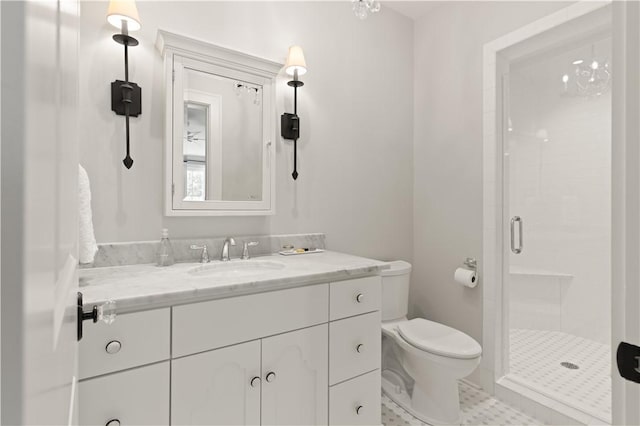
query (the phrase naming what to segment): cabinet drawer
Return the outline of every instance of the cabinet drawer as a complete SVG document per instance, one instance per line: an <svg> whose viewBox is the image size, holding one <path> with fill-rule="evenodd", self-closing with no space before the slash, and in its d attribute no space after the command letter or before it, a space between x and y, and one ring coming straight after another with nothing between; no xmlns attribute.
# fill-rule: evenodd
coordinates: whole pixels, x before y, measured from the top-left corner
<svg viewBox="0 0 640 426"><path fill-rule="evenodd" d="M134 425L169 425L169 361L161 363L104 376L83 381L79 383L79 425L106 425L112 420L118 420L111 424Z"/></svg>
<svg viewBox="0 0 640 426"><path fill-rule="evenodd" d="M170 312L169 308L119 315L113 324L107 325L101 322L93 324L85 322L84 329L84 336L79 345L79 375L81 379L168 359L170 355Z"/></svg>
<svg viewBox="0 0 640 426"><path fill-rule="evenodd" d="M334 320L373 311L380 309L381 297L381 276L366 277L330 283L330 320Z"/></svg>
<svg viewBox="0 0 640 426"><path fill-rule="evenodd" d="M328 322L328 284L316 285L236 297L174 307L173 312L172 354L174 358L234 344L288 331Z"/></svg>
<svg viewBox="0 0 640 426"><path fill-rule="evenodd" d="M330 323L330 342L329 346L330 384L332 385L380 367L381 353L381 336L380 311L370 313Z"/></svg>
<svg viewBox="0 0 640 426"><path fill-rule="evenodd" d="M339 384L330 388L329 395L329 425L381 425L381 374L379 369L369 373Z"/></svg>

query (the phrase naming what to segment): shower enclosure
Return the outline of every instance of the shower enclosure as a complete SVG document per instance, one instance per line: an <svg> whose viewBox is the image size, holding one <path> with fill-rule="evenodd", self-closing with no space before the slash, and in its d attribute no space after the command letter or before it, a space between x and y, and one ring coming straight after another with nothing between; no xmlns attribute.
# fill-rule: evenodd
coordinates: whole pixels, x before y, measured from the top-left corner
<svg viewBox="0 0 640 426"><path fill-rule="evenodd" d="M610 253L611 249L611 34L606 28L596 32L591 31L564 44L509 63L509 71L503 75L506 125L503 130L504 178L504 222L508 227L509 244L505 256L504 294L507 304L508 373L513 380L551 398L581 410L605 422L611 422L611 281Z"/></svg>
<svg viewBox="0 0 640 426"><path fill-rule="evenodd" d="M612 84L615 74L612 64L612 13L610 4L581 2L493 42L485 46L484 149L484 288L485 324L493 325L484 332L485 367L495 372L496 390L507 390L532 406L545 407L582 422L612 423L611 374L611 268ZM552 413L541 418L552 423Z"/></svg>

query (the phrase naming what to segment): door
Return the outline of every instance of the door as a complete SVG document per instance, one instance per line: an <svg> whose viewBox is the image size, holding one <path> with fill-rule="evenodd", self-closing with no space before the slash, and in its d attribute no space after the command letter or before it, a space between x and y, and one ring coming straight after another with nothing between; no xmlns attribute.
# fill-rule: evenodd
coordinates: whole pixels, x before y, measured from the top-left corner
<svg viewBox="0 0 640 426"><path fill-rule="evenodd" d="M640 35L640 4L636 2L613 2L613 28L614 68L621 74L614 81L613 126L613 211L612 270L613 298L612 345L613 349L612 360L616 364L616 350L623 341L636 347L640 345L640 191L640 145L640 123L638 116L640 109ZM613 424L640 425L640 384L623 378L614 366L612 373L613 379ZM635 378L640 378L640 353L636 352L625 360L638 373Z"/></svg>
<svg viewBox="0 0 640 426"><path fill-rule="evenodd" d="M328 325L324 324L263 339L262 345L262 425L311 425L328 424Z"/></svg>
<svg viewBox="0 0 640 426"><path fill-rule="evenodd" d="M260 340L249 342L211 351L189 356L172 361L171 382L171 423L175 425L197 424L206 425L260 425L260 393L261 389L260 368Z"/></svg>
<svg viewBox="0 0 640 426"><path fill-rule="evenodd" d="M77 143L79 6L78 0L60 0L44 2L1 2L2 60L2 138L1 159L2 205L1 222L2 236L1 263L2 295L2 424L73 424L75 420L75 386L77 350L76 330L77 252L77 185L78 166Z"/></svg>
<svg viewBox="0 0 640 426"><path fill-rule="evenodd" d="M507 303L505 339L508 343L508 378L519 385L586 414L604 423L611 423L611 143L612 82L618 77L612 67L611 10L603 9L593 13L592 21L601 16L601 27L595 34L591 25L573 25L574 33L555 37L553 46L541 45L535 38L522 43L535 51L525 59L510 59L508 65L508 74L504 76L506 113L503 119L504 180L504 297ZM561 30L570 31L567 23Z"/></svg>

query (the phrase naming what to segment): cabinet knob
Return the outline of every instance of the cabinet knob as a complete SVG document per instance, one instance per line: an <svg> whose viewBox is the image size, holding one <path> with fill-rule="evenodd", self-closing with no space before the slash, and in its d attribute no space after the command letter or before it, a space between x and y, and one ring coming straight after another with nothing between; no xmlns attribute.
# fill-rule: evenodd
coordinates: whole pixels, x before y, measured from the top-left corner
<svg viewBox="0 0 640 426"><path fill-rule="evenodd" d="M110 354L114 354L118 353L121 349L122 345L121 342L120 342L116 340L115 340L108 342L105 348L106 352Z"/></svg>
<svg viewBox="0 0 640 426"><path fill-rule="evenodd" d="M120 426L121 423L120 423L119 419L111 419L104 425L107 426Z"/></svg>
<svg viewBox="0 0 640 426"><path fill-rule="evenodd" d="M363 413L364 409L365 408L361 405L360 405L358 406L357 406L355 410L357 415L361 415Z"/></svg>
<svg viewBox="0 0 640 426"><path fill-rule="evenodd" d="M266 376L266 381L270 383L274 381L275 381L276 375L274 372L268 372Z"/></svg>
<svg viewBox="0 0 640 426"><path fill-rule="evenodd" d="M261 381L260 377L256 377L258 376L254 377L253 377L250 382L251 387L255 387L254 388L260 385Z"/></svg>
<svg viewBox="0 0 640 426"><path fill-rule="evenodd" d="M356 296L355 300L356 298L357 303L362 303L364 299L364 295L361 293L360 293Z"/></svg>
<svg viewBox="0 0 640 426"><path fill-rule="evenodd" d="M362 353L364 350L364 346L363 344L359 344L356 346L356 350L358 353Z"/></svg>

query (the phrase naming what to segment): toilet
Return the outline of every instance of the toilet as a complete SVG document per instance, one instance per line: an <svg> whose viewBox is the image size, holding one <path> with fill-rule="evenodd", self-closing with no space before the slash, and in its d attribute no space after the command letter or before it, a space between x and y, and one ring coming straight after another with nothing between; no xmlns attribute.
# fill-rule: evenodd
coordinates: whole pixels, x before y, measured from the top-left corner
<svg viewBox="0 0 640 426"><path fill-rule="evenodd" d="M389 268L382 271L382 389L384 394L417 418L432 425L451 424L461 424L458 381L472 373L480 363L482 350L478 342L463 332L439 323L420 318L407 319L409 288L411 264L403 261L389 262Z"/></svg>

